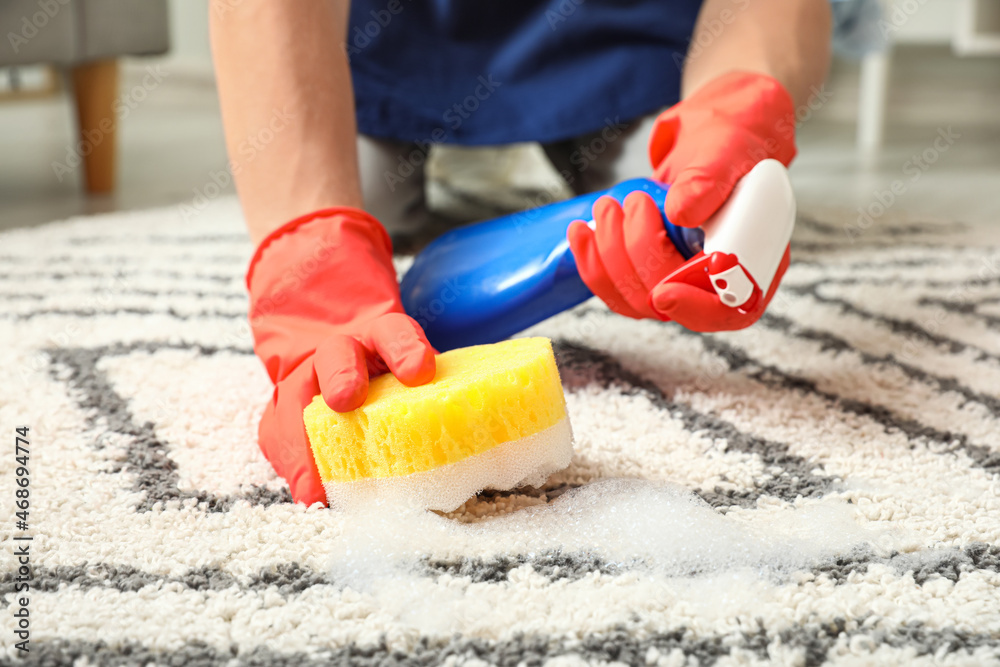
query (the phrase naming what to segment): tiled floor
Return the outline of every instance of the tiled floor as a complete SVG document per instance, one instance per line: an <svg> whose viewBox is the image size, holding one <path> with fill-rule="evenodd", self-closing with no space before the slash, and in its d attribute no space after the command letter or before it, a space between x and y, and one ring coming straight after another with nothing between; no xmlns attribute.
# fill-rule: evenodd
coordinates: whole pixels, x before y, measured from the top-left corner
<svg viewBox="0 0 1000 667"><path fill-rule="evenodd" d="M837 209L847 216L857 218L857 208L872 205L899 180L891 214L921 219L953 219L1000 223L1000 59L956 59L945 48L899 48L894 58L885 149L875 164L860 165L854 149L854 113L857 97L857 65L838 63L827 86L829 100L800 126L800 154L792 171L801 210ZM73 140L71 108L64 97L0 103L0 228L36 224L80 214L189 203L202 194L211 174L225 167L224 141L213 87L177 77L164 79L120 124L120 185L116 195L91 199L80 194L78 171L57 177L55 164L65 162ZM535 151L493 156L489 163L528 178L544 174L532 166ZM934 139L950 128L954 143L934 157ZM124 86L132 86L142 77L143 62L127 67ZM925 151L936 160L924 171L909 159ZM468 154L453 156L439 155L438 173L448 174L449 159L469 160ZM486 182L485 191L496 191L496 183Z"/></svg>

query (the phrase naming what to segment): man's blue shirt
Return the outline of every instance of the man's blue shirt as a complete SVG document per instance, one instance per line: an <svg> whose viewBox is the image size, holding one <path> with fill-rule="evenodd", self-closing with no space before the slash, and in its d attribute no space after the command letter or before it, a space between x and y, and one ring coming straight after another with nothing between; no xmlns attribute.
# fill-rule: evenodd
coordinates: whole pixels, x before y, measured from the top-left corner
<svg viewBox="0 0 1000 667"><path fill-rule="evenodd" d="M551 142L584 134L612 123L628 121L678 101L681 69L701 0L353 0L347 43L354 83L359 131L378 137L423 142L486 145L526 141Z"/></svg>

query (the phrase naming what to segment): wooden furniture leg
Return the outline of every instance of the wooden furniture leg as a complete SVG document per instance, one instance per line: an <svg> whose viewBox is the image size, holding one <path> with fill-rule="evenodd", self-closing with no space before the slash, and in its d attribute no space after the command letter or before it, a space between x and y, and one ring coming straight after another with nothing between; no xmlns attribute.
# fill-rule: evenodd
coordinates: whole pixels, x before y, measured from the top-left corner
<svg viewBox="0 0 1000 667"><path fill-rule="evenodd" d="M72 78L78 124L78 150L84 165L86 191L92 194L108 193L114 189L116 160L116 118L113 106L118 93L118 62L112 59L85 63L72 68Z"/></svg>

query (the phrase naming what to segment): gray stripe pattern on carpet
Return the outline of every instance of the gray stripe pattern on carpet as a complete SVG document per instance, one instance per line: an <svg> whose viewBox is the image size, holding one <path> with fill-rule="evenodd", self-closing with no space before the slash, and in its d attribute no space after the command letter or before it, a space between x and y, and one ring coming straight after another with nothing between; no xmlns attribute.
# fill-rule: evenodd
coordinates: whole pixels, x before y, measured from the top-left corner
<svg viewBox="0 0 1000 667"><path fill-rule="evenodd" d="M671 323L630 323L592 302L540 325L537 333L551 337L571 410L598 410L600 419L641 419L675 426L684 437L669 442L680 450L724 442L722 486L708 473L675 479L733 521L782 508L851 504L867 522L909 534L906 551L870 548L832 556L772 581L756 615L701 617L686 610L683 595L668 603L643 597L610 628L587 618L567 631L549 611L538 615L539 631L415 635L366 601L334 578L325 564L337 517L326 510L296 510L285 487L270 477L233 489L193 483L199 466L217 466L255 446L242 399L266 388L248 338L233 335L247 315L242 273L251 252L235 208L222 200L191 224L178 223L175 212L149 213L127 226L104 217L4 235L0 269L0 341L15 367L39 370L30 386L0 395L19 420L59 426L52 439L38 427L39 471L31 482L41 487L60 475L82 476L74 498L37 493L38 534L50 534L32 566L32 603L37 625L25 665L328 665L547 664L678 664L682 657L707 666L729 659L809 665L865 660L1000 663L1000 522L991 489L1000 489L1000 435L988 426L1000 418L1000 341L981 334L1000 325L1000 272L982 271L999 257L1000 237L985 243L976 227L918 222L884 223L851 242L839 221L802 216L793 247L794 263L781 290L790 305L770 312L756 326L762 335L796 349L813 349L826 365L848 358L859 367L855 381L877 384L890 374L933 398L922 413L883 396L823 382L824 365L793 358L776 360L774 349L748 338L690 333ZM538 596L549 610L574 591L591 593L594 619L634 582L654 581L641 563L612 562L586 550L427 555L419 561L418 579L446 588L461 580L486 601ZM813 447L815 435L765 427L708 406L722 404L727 381L796 405L821 405L811 417L850 420L848 445L834 453ZM148 393L166 393L189 380L220 384L236 398L213 423L200 393L182 406L182 417L202 420L187 434L184 418L148 418ZM581 484L574 465L600 478L599 451L578 448L579 461L542 487L479 494L480 506L549 502ZM708 388L663 381L663 368L703 363L718 360L723 378ZM901 291L906 305L888 312L855 295L858 287ZM330 609L341 624L304 636L291 617ZM0 593L8 628L18 571L0 570ZM864 323L880 341L860 340L836 325L838 316ZM239 613L212 615L234 599L261 618L238 627ZM243 369L254 392L223 383L231 368ZM641 346L641 326L662 332L663 348ZM928 502L919 506L899 488L914 485L913 470ZM117 522L131 532L117 545L92 537L113 534ZM963 406L950 422L936 414L946 399ZM895 459L883 469L867 453L872 445ZM199 460L201 440L231 428L239 435L210 441ZM223 619L224 632L205 641L200 630ZM163 635L150 632L142 608L147 605ZM128 375L133 365L153 375L146 384ZM892 351L911 341L922 353L908 356ZM742 474L735 460L758 466L752 479ZM109 636L89 632L97 618L104 618ZM173 540L189 542L206 556L178 549ZM303 639L300 646L280 645L287 633ZM122 613L136 616L133 626L114 624ZM656 373L642 355L661 355ZM302 543L277 544L288 530ZM927 325L933 313L944 313L944 324ZM866 483L889 489L868 493Z"/></svg>

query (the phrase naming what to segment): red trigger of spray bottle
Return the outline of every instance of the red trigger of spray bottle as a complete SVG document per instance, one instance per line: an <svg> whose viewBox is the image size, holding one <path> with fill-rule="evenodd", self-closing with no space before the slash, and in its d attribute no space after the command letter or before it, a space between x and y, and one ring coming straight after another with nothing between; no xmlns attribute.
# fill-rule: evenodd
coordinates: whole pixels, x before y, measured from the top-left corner
<svg viewBox="0 0 1000 667"><path fill-rule="evenodd" d="M753 310L768 291L790 240L795 221L796 205L787 170L779 161L768 159L760 162L738 182L728 200L701 228L705 236L703 250L667 277L664 282L686 283L717 294L724 305L746 312Z"/></svg>

